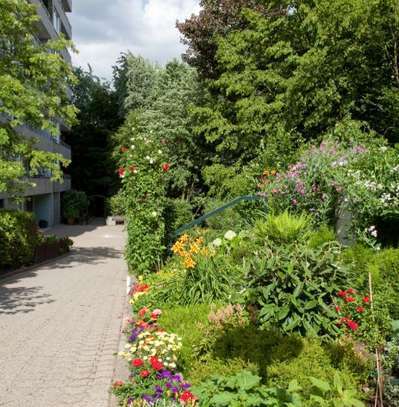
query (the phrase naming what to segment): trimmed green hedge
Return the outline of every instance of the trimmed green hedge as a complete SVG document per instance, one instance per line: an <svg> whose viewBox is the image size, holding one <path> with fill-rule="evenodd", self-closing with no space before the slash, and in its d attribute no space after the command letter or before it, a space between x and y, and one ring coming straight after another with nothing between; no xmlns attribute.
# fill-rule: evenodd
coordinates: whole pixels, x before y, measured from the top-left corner
<svg viewBox="0 0 399 407"><path fill-rule="evenodd" d="M21 266L30 264L34 262L35 250L39 242L40 238L37 226L33 214L27 212L17 211L0 210L0 271L8 269L17 268Z"/></svg>

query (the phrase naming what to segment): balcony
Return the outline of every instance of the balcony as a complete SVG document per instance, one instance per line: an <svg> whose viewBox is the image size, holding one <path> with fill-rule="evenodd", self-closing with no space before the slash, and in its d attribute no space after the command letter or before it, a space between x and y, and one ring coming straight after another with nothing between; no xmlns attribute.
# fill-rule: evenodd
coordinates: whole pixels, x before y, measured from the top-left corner
<svg viewBox="0 0 399 407"><path fill-rule="evenodd" d="M72 12L72 0L62 0L62 5L64 9L65 12Z"/></svg>
<svg viewBox="0 0 399 407"><path fill-rule="evenodd" d="M62 141L60 141L60 143L55 144L54 147L54 152L60 154L65 158L69 160L70 160L72 155L71 152L71 147L67 144Z"/></svg>
<svg viewBox="0 0 399 407"><path fill-rule="evenodd" d="M58 182L55 182L53 183L54 187L54 192L63 192L67 191L71 189L71 178L70 176L65 174L64 177L64 179L62 183Z"/></svg>
<svg viewBox="0 0 399 407"><path fill-rule="evenodd" d="M68 39L72 39L72 28L67 16L66 17L64 6L56 0L54 2L55 13L48 2L43 0L29 0L30 4L36 5L40 19L38 23L38 36L41 41L46 41L57 37L59 33L63 33ZM59 28L55 29L55 24ZM57 20L54 20L56 16Z"/></svg>

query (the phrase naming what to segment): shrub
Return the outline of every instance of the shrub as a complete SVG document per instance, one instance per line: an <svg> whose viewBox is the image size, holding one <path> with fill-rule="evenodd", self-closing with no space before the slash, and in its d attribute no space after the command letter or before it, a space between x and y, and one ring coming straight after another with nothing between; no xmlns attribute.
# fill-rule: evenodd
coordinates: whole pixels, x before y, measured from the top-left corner
<svg viewBox="0 0 399 407"><path fill-rule="evenodd" d="M264 407L273 405L277 407L292 406L302 406L300 395L296 393L299 389L295 382L290 383L288 390L273 388L269 388L261 385L261 378L248 371L245 370L233 376L226 377L222 376L215 376L203 383L193 388L193 392L201 401L201 405L219 407L224 406L257 407Z"/></svg>
<svg viewBox="0 0 399 407"><path fill-rule="evenodd" d="M375 300L377 303L381 302L388 307L389 313L392 319L399 319L399 249L384 249L376 252L359 244L351 248L346 249L342 254L342 259L348 266L350 273L350 277L354 285L360 289L364 290L368 290L368 274L371 273L373 281L373 287L375 294Z"/></svg>
<svg viewBox="0 0 399 407"><path fill-rule="evenodd" d="M210 310L210 306L205 304L200 305L178 306L171 308L165 308L160 319L160 322L167 331L173 332L182 337L182 348L179 355L179 366L183 372L189 371L192 364L196 358L196 353L194 348L202 339L205 327L209 325L207 318Z"/></svg>
<svg viewBox="0 0 399 407"><path fill-rule="evenodd" d="M122 190L115 195L109 198L108 199L106 204L107 206L107 212L112 216L125 216L127 203L126 204L127 197L124 195Z"/></svg>
<svg viewBox="0 0 399 407"><path fill-rule="evenodd" d="M31 213L19 211L12 211L0 210L0 270L11 268L17 268L21 266L31 264L34 260L36 246L39 244L39 234L34 217Z"/></svg>
<svg viewBox="0 0 399 407"><path fill-rule="evenodd" d="M129 146L125 145L119 146L116 154L119 161L119 167L118 172L122 182L123 193L126 198L126 214L128 238L125 255L130 271L140 275L152 272L161 264L165 251L165 222L163 217L164 213L166 186L168 182L168 175L171 165L167 159L164 146L161 140L157 138L155 134L144 132L136 113L132 112L128 117L124 125L119 131L117 138L129 143Z"/></svg>
<svg viewBox="0 0 399 407"><path fill-rule="evenodd" d="M284 332L298 332L304 335L318 335L332 337L338 334L338 330L334 323L336 317L332 308L333 298L336 292L345 284L346 276L344 269L337 262L341 249L337 243L328 243L318 248L310 248L306 243L296 242L286 245L275 244L271 241L265 241L264 247L258 251L257 255L247 260L250 264L249 302L259 310L258 318L263 327L276 326Z"/></svg>
<svg viewBox="0 0 399 407"><path fill-rule="evenodd" d="M87 196L84 191L79 191L71 190L64 193L63 198L63 214L64 218L74 220L78 219L82 217L87 216L89 205L89 201Z"/></svg>
<svg viewBox="0 0 399 407"><path fill-rule="evenodd" d="M295 216L291 215L288 211L285 211L278 215L268 215L265 220L259 220L256 222L253 230L255 237L262 241L268 239L270 239L277 244L283 244L290 243L294 241L303 240L307 238L310 230L310 217L303 214Z"/></svg>
<svg viewBox="0 0 399 407"><path fill-rule="evenodd" d="M358 125L352 125L352 129L358 134L350 141L344 138L328 137L318 146L308 146L297 163L289 167L288 171L274 175L270 175L263 185L264 190L275 209L282 210L288 209L300 213L304 211L313 215L318 224L327 223L331 225L335 223L336 214L339 209L344 209L351 214L351 235L359 241L373 246L381 233L380 229L386 220L398 222L399 216L399 192L397 188L398 182L399 155L397 149L385 145L383 140L364 134ZM393 241L392 236L382 236L384 240ZM339 128L334 131L338 134L344 129Z"/></svg>
<svg viewBox="0 0 399 407"><path fill-rule="evenodd" d="M168 198L165 204L164 215L167 241L169 241L177 229L193 220L193 209L190 203L183 199L174 199Z"/></svg>

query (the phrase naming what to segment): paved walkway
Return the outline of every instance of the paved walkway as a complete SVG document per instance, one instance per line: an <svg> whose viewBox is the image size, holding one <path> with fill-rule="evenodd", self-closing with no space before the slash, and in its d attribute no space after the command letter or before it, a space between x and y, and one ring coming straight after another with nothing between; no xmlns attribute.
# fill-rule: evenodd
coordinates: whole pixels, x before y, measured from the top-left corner
<svg viewBox="0 0 399 407"><path fill-rule="evenodd" d="M121 226L109 227L98 225L83 226L64 226L53 230L59 235L70 235L76 244L71 254L33 270L0 282L0 406L20 407L107 407L109 400L109 389L115 365L115 354L118 350L120 328L122 321L126 290L126 271L123 259L124 234Z"/></svg>

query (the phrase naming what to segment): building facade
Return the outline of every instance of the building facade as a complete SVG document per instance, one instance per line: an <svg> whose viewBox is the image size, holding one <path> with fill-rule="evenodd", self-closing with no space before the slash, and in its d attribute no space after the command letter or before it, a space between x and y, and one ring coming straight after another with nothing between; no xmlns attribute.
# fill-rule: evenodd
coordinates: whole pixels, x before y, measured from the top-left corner
<svg viewBox="0 0 399 407"><path fill-rule="evenodd" d="M35 186L28 189L24 192L24 203L17 203L6 194L0 192L0 208L11 209L21 209L33 212L35 215L38 223L42 226L52 226L61 222L61 202L62 194L71 188L71 181L69 176L65 175L63 183L53 182L50 174L43 171L40 175L30 180ZM27 0L31 3L37 6L38 13L40 17L37 28L37 39L44 42L49 40L55 38L62 33L68 39L72 39L72 28L67 15L72 11L72 0ZM59 127L59 134L56 138L44 131L33 129L27 126L21 126L17 131L27 138L34 138L38 141L37 148L46 151L57 153L68 159L71 159L71 149L67 144L63 142L63 133L70 130L61 122L56 125ZM71 64L71 57L68 51L66 50L61 53L67 62Z"/></svg>

